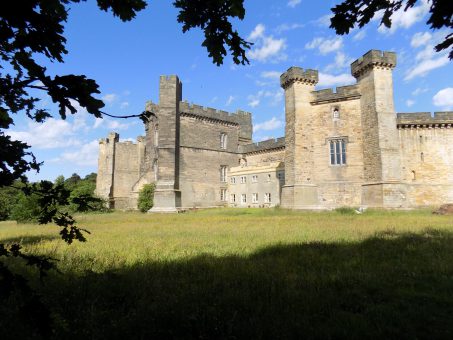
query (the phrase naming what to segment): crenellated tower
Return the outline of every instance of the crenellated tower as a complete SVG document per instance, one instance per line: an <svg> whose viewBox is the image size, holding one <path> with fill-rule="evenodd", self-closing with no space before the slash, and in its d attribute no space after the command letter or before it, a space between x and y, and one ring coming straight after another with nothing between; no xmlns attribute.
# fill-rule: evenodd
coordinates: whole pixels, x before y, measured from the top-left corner
<svg viewBox="0 0 453 340"><path fill-rule="evenodd" d="M283 186L281 203L283 207L292 208L302 205L306 206L317 205L318 200L317 195L317 188L312 182L314 169L313 164L313 144L311 140L310 125L313 120L313 112L311 108L312 94L318 81L318 71L309 69L305 70L298 67L291 67L286 72L281 75L280 80L281 85L285 92L285 114L286 118L285 137L285 185Z"/></svg>
<svg viewBox="0 0 453 340"><path fill-rule="evenodd" d="M361 116L363 132L363 145L364 179L366 183L363 187L363 194L362 201L364 205L372 205L388 207L404 207L405 193L401 184L401 166L396 117L394 106L392 70L396 67L396 54L392 52L384 52L377 50L371 50L351 64L351 73L357 80L361 95Z"/></svg>
<svg viewBox="0 0 453 340"><path fill-rule="evenodd" d="M177 76L173 75L171 76L161 76L159 86L159 102L157 118L156 145L157 159L158 163L154 165L157 181L154 196L154 205L151 212L176 212L181 206L181 194L179 188L179 170L180 138L180 117L179 106L182 99L182 84Z"/></svg>

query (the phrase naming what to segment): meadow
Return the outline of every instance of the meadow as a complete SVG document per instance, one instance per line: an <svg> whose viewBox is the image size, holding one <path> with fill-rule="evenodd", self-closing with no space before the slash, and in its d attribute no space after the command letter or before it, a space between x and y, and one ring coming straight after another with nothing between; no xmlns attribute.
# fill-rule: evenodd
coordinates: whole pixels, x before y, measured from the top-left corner
<svg viewBox="0 0 453 340"><path fill-rule="evenodd" d="M27 253L46 255L57 259L58 272L53 270L41 283L36 272L16 260L8 260L8 265L27 276L50 310L53 321L53 338L68 339L156 339L329 338L453 338L453 217L434 215L429 211L368 211L361 215L348 212L298 212L279 209L212 209L169 215L156 215L120 212L77 216L80 225L90 230L87 242L67 245L60 239L57 227L0 222L0 243L20 242ZM10 337L23 338L29 333L27 325L18 321L14 312L14 300L1 306L0 329Z"/></svg>

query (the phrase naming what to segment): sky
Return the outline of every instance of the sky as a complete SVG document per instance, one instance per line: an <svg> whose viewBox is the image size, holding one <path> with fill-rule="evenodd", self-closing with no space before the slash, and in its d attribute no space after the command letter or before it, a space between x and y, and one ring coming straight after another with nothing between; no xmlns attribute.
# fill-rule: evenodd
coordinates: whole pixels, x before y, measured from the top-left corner
<svg viewBox="0 0 453 340"><path fill-rule="evenodd" d="M230 56L226 57L223 65L219 67L213 64L202 44L203 36L201 30L192 30L183 34L181 26L176 19L178 13L170 1L157 0L148 2L148 7L130 22L125 23L96 7L95 1L77 4L71 7L65 31L68 52L62 64L57 63L45 64L51 74L84 74L98 82L102 93L98 96L107 104L104 111L118 115L138 114L143 111L147 100L158 103L158 84L160 75L177 74L183 83L183 101L233 112L239 109L253 113L253 140L257 141L284 136L284 96L279 84L279 76L291 66L320 70L317 90L356 83L350 72L350 64L371 49L397 52L397 65L393 73L395 107L397 112L429 112L453 110L453 61L448 61L447 52L435 53L432 47L449 32L430 30L426 24L429 7L425 0L407 12L400 11L394 15L392 29L380 28L378 19L361 29L355 29L347 36L337 36L329 26L330 8L342 1L288 0L245 0L246 15L243 21L234 20L234 26L243 37L255 44L247 53L250 63L246 66L235 66ZM139 119L95 119L79 106L77 114L61 121L55 108L43 93L36 93L42 99L39 105L51 108L56 115L40 125L21 116L15 117L15 125L8 132L13 138L27 142L38 160L44 162L39 173L28 173L31 181L44 179L53 180L60 175L67 177L74 173L84 176L97 170L98 141L112 131L119 132L121 140L135 141L137 136L144 134L144 127Z"/></svg>

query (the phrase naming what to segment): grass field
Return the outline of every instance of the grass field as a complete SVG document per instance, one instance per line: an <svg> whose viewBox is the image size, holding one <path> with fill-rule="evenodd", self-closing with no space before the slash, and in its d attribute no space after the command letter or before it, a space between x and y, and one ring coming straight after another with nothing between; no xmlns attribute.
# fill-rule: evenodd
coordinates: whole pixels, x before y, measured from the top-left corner
<svg viewBox="0 0 453 340"><path fill-rule="evenodd" d="M151 215L135 213L118 213L78 216L79 224L91 231L87 242L67 246L58 236L58 230L52 226L18 225L14 222L0 222L0 243L20 242L28 253L47 255L57 259L60 273L52 272L41 285L35 273L15 260L8 264L28 276L52 312L55 338L119 339L184 338L212 339L273 338L453 338L453 217L432 215L429 211L397 212L371 211L361 215L333 212L313 213L266 209L217 209L191 212L175 215ZM15 309L3 303L0 327L11 336L22 337L28 332L27 325L17 323L14 313L5 313L5 308Z"/></svg>

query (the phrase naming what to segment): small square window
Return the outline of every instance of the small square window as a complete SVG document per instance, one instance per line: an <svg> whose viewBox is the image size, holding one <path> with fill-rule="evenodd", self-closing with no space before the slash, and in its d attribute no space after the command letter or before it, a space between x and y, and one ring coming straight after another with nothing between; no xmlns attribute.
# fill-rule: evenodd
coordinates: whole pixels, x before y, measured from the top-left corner
<svg viewBox="0 0 453 340"><path fill-rule="evenodd" d="M252 182L256 183L257 181L258 183L258 176L256 175L252 175Z"/></svg>

